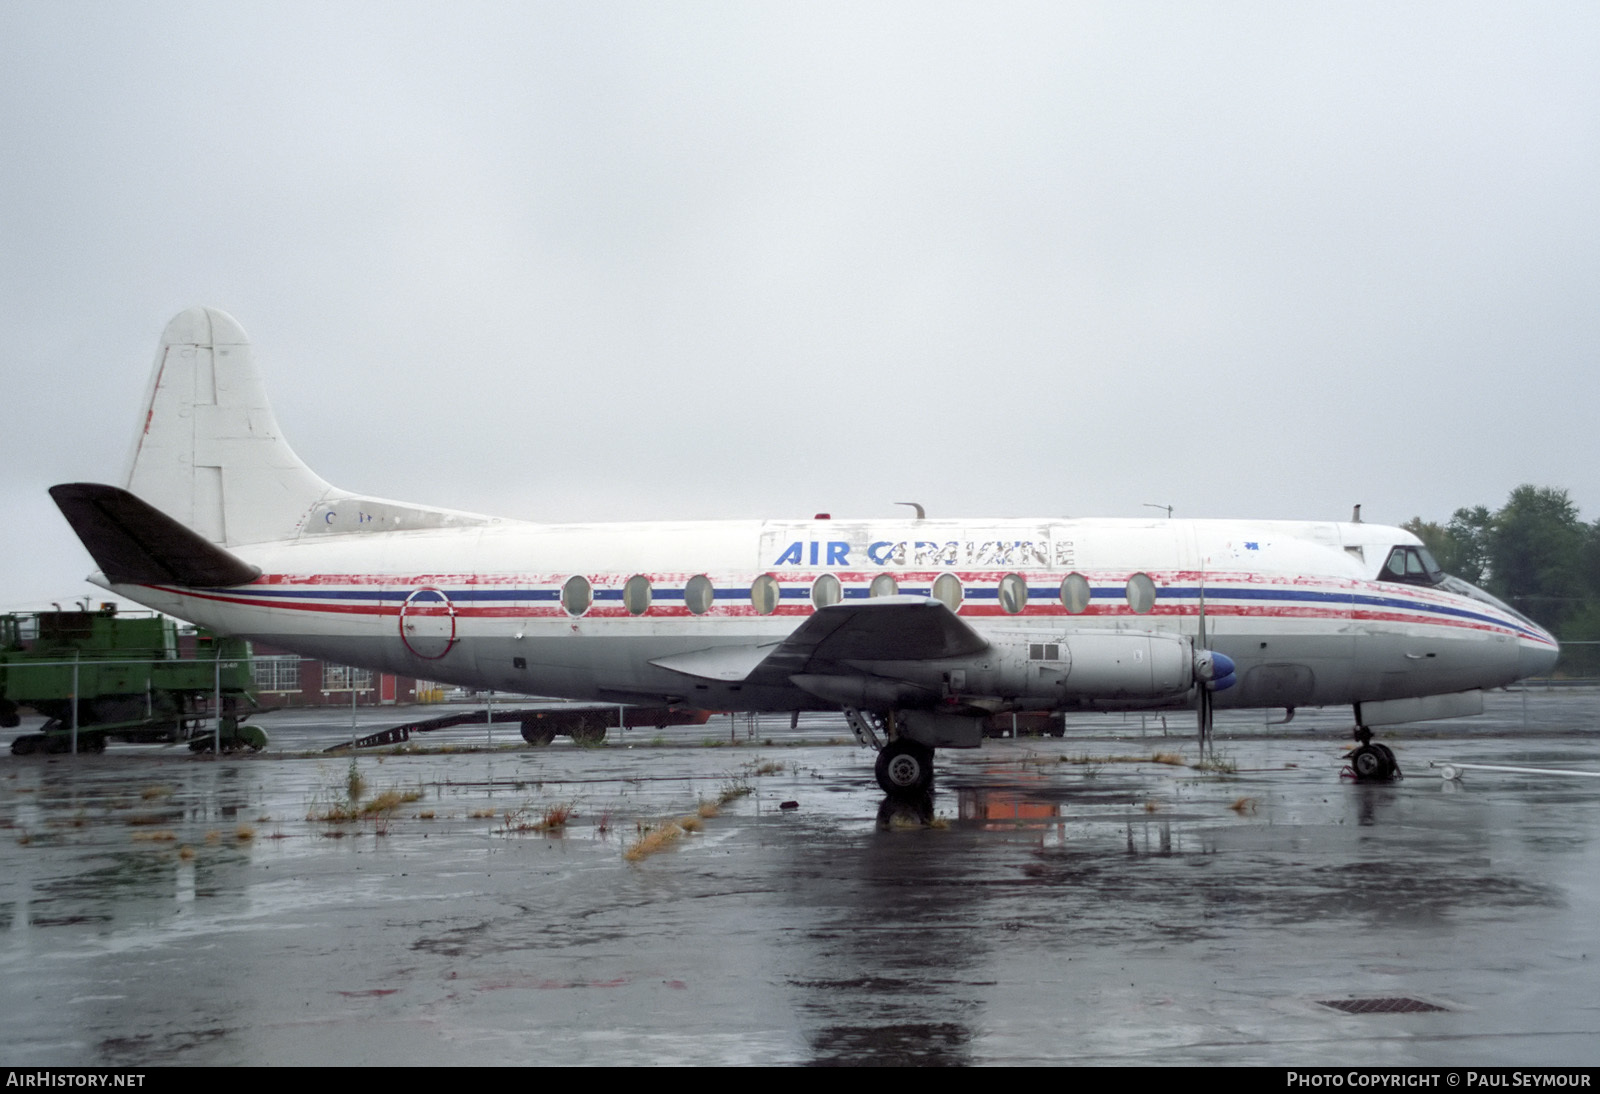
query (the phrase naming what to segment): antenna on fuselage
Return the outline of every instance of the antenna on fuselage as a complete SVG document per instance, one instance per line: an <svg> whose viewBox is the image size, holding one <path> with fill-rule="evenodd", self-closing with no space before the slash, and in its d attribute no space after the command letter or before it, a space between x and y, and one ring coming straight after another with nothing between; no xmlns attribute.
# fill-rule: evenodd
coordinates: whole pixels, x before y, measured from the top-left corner
<svg viewBox="0 0 1600 1094"><path fill-rule="evenodd" d="M1148 507L1160 509L1165 511L1169 519L1172 518L1175 506L1169 504L1165 505L1154 503L1143 503L1144 507Z"/></svg>
<svg viewBox="0 0 1600 1094"><path fill-rule="evenodd" d="M915 519L920 521L926 519L925 509L921 503L909 501L894 502L894 504L902 506L909 506L914 508L916 515Z"/></svg>
<svg viewBox="0 0 1600 1094"><path fill-rule="evenodd" d="M1361 514L1361 504L1358 503L1354 505L1350 523L1362 523Z"/></svg>

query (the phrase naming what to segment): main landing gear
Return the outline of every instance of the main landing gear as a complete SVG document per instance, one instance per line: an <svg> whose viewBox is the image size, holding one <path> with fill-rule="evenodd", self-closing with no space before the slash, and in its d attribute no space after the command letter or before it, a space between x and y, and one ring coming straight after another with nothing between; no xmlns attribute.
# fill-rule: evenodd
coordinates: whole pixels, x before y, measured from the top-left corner
<svg viewBox="0 0 1600 1094"><path fill-rule="evenodd" d="M878 753L875 765L875 772L878 783L885 793L893 797L910 798L926 795L932 786L934 750L911 740L901 738L889 742Z"/></svg>
<svg viewBox="0 0 1600 1094"><path fill-rule="evenodd" d="M1357 725L1354 735L1359 745L1347 755L1349 770L1358 782L1386 782L1404 777L1392 750L1382 743L1372 743L1372 731L1367 726Z"/></svg>
<svg viewBox="0 0 1600 1094"><path fill-rule="evenodd" d="M876 750L875 775L880 788L891 798L903 801L914 801L925 799L931 791L934 772L934 749L910 739L894 734L894 714L882 715L846 706L843 711L859 743Z"/></svg>

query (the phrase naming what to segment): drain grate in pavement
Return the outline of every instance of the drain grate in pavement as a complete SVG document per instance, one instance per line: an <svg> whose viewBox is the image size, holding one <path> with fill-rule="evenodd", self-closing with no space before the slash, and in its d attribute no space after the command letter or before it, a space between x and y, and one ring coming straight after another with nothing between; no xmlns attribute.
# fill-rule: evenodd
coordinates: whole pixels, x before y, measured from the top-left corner
<svg viewBox="0 0 1600 1094"><path fill-rule="evenodd" d="M1447 1008L1419 999L1406 997L1375 997L1365 998L1326 1000L1316 1000L1318 1004L1350 1014L1398 1014L1448 1011Z"/></svg>

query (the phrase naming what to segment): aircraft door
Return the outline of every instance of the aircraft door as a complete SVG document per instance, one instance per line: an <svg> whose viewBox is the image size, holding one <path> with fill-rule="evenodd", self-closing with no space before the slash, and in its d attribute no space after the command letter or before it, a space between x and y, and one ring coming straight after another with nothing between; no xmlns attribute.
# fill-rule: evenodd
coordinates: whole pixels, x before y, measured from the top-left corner
<svg viewBox="0 0 1600 1094"><path fill-rule="evenodd" d="M402 641L409 651L419 657L429 660L442 659L457 642L455 607L443 591L426 586L416 590L407 597L399 612L399 628Z"/></svg>

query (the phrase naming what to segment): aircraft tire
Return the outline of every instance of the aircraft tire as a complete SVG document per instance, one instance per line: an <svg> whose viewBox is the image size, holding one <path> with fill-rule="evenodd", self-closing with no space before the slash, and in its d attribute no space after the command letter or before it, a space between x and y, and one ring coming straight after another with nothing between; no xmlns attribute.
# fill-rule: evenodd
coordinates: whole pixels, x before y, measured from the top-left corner
<svg viewBox="0 0 1600 1094"><path fill-rule="evenodd" d="M536 746L546 746L552 743L556 734L555 728L544 720L538 719L524 719L520 725L520 731L523 738L528 744Z"/></svg>
<svg viewBox="0 0 1600 1094"><path fill-rule="evenodd" d="M1349 757L1350 766L1359 781L1368 782L1386 781L1393 778L1398 768L1392 752L1383 745L1363 744L1353 751Z"/></svg>
<svg viewBox="0 0 1600 1094"><path fill-rule="evenodd" d="M599 717L585 717L576 722L568 732L575 744L586 746L597 746L605 740L607 732L607 727L603 719Z"/></svg>
<svg viewBox="0 0 1600 1094"><path fill-rule="evenodd" d="M1384 744L1374 742L1372 747L1382 752L1388 762L1390 778L1403 778L1403 774L1392 750Z"/></svg>
<svg viewBox="0 0 1600 1094"><path fill-rule="evenodd" d="M875 767L877 781L885 793L894 797L914 797L928 793L933 781L934 757L933 749L902 738L888 743L878 754Z"/></svg>

